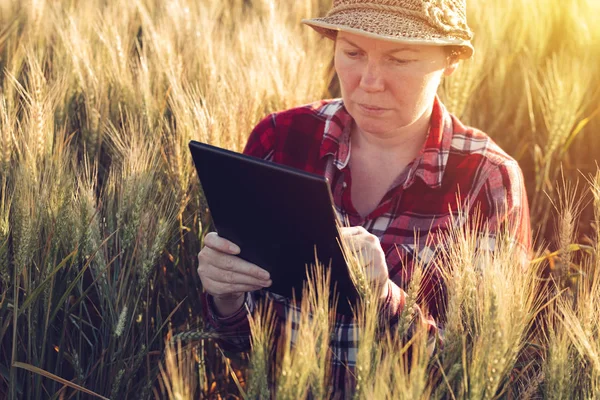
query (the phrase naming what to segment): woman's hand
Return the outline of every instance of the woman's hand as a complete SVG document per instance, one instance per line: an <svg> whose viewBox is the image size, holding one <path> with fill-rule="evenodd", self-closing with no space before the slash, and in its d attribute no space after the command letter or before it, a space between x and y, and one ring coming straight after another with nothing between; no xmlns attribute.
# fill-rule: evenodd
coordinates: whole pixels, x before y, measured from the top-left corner
<svg viewBox="0 0 600 400"><path fill-rule="evenodd" d="M349 245L353 252L362 254L361 260L365 261L366 277L373 287L380 291L380 298L385 299L388 294L388 287L387 283L389 278L389 274L384 252L377 236L373 235L361 226L354 227L342 227L340 232L343 240Z"/></svg>
<svg viewBox="0 0 600 400"><path fill-rule="evenodd" d="M204 246L198 254L199 267L197 271L206 292L213 296L218 311L223 316L231 314L241 307L246 292L258 290L271 285L270 275L267 271L238 257L240 249L237 245L223 238L219 237L217 233L212 232L207 234L204 240Z"/></svg>

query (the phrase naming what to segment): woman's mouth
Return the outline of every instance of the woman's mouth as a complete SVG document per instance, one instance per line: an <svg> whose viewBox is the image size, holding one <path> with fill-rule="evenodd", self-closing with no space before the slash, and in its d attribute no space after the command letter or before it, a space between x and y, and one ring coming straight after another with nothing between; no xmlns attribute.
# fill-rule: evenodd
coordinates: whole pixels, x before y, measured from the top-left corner
<svg viewBox="0 0 600 400"><path fill-rule="evenodd" d="M358 103L359 108L365 113L370 114L380 114L388 110L388 109L380 107Z"/></svg>

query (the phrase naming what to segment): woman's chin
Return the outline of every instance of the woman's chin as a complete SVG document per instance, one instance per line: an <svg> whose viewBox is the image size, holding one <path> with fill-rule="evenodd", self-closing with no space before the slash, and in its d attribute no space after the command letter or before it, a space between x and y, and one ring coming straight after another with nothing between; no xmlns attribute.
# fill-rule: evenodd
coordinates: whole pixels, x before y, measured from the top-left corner
<svg viewBox="0 0 600 400"><path fill-rule="evenodd" d="M367 132L373 135L384 135L392 130L389 124L382 123L381 118L359 118L354 119L357 127L363 132Z"/></svg>

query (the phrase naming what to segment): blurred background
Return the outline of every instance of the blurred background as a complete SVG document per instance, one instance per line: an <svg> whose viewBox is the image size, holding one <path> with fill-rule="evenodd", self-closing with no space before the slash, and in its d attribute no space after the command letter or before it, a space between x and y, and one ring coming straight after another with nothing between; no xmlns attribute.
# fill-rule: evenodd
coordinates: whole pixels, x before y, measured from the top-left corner
<svg viewBox="0 0 600 400"><path fill-rule="evenodd" d="M187 148L190 139L241 151L253 126L268 113L340 95L332 66L332 44L301 24L300 19L326 14L331 0L0 0L0 398L82 398L81 386L108 398L168 397L167 385L159 377L168 332L195 331L191 393L215 397L236 392L236 381L245 379L241 368L231 374L226 360L204 331L199 311L201 288L195 269L202 238L211 225ZM468 21L475 33L475 56L444 81L439 93L447 108L465 123L485 131L520 163L525 176L537 249L547 264L546 274L557 274L564 288L576 288L583 276L583 249L593 249L598 221L598 203L592 194L600 156L600 0L468 0ZM556 250L571 254L568 259L556 257Z"/></svg>

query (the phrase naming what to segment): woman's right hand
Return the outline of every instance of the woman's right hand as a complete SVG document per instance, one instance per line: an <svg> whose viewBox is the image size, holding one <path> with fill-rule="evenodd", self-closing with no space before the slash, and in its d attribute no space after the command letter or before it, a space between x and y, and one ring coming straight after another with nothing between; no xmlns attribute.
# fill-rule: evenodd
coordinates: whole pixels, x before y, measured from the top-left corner
<svg viewBox="0 0 600 400"><path fill-rule="evenodd" d="M267 271L238 257L240 249L237 245L223 238L219 237L217 233L212 232L207 234L204 240L204 246L198 254L199 267L197 271L206 292L213 296L218 311L223 316L231 314L241 307L246 292L262 289L271 285L270 275Z"/></svg>

